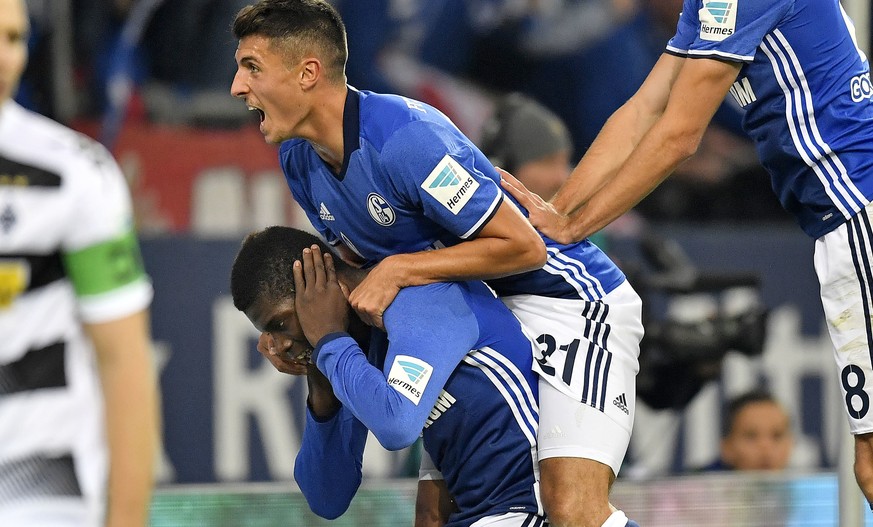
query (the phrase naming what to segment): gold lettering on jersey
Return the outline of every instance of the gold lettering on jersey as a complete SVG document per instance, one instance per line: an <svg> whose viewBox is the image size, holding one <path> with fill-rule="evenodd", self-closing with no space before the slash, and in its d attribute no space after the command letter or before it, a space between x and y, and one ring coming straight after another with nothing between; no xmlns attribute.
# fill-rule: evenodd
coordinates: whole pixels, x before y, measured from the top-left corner
<svg viewBox="0 0 873 527"><path fill-rule="evenodd" d="M0 260L0 309L5 309L10 307L15 299L26 289L29 278L28 266L24 260Z"/></svg>
<svg viewBox="0 0 873 527"><path fill-rule="evenodd" d="M18 186L25 187L29 185L29 179L27 175L21 174L0 174L0 186Z"/></svg>

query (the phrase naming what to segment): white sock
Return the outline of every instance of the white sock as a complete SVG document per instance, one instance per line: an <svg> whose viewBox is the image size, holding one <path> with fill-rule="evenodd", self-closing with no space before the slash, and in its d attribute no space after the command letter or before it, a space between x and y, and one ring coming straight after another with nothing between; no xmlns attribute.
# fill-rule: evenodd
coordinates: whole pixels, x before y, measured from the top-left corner
<svg viewBox="0 0 873 527"><path fill-rule="evenodd" d="M625 527L628 521L626 515L621 510L617 510L612 513L602 525L601 527Z"/></svg>

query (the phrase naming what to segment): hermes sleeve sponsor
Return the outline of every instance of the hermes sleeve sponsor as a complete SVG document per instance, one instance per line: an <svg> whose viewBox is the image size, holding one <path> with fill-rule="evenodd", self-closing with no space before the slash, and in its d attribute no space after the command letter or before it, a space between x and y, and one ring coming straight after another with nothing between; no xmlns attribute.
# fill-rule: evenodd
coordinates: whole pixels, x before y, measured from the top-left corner
<svg viewBox="0 0 873 527"><path fill-rule="evenodd" d="M401 355L395 357L388 375L388 384L402 395L411 401L416 405L418 405L431 376L433 369L428 363L414 357Z"/></svg>
<svg viewBox="0 0 873 527"><path fill-rule="evenodd" d="M739 0L706 0L703 4L703 8L699 11L700 27L700 38L703 40L719 42L724 40L735 32L736 20L736 13L737 5Z"/></svg>
<svg viewBox="0 0 873 527"><path fill-rule="evenodd" d="M469 201L479 186L479 182L474 179L461 165L448 155L445 155L421 185L423 189L456 216Z"/></svg>

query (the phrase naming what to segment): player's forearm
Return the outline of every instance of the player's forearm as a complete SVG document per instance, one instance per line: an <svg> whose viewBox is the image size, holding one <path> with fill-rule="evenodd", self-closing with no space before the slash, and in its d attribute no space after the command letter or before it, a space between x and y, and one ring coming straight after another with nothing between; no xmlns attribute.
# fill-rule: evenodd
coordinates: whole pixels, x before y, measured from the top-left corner
<svg viewBox="0 0 873 527"><path fill-rule="evenodd" d="M672 88L684 64L684 59L664 53L635 94L610 117L574 171L564 188L559 190L552 203L559 212L570 214L583 206L595 194L615 176L634 151L664 114L670 100ZM597 231L584 229L586 235Z"/></svg>
<svg viewBox="0 0 873 527"><path fill-rule="evenodd" d="M544 263L544 245L541 238L537 238L529 243L519 246L506 240L494 238L478 238L453 246L434 251L424 251L416 253L395 255L390 257L390 264L396 271L405 286L424 285L439 282L478 279L484 280L516 274L540 268Z"/></svg>
<svg viewBox="0 0 873 527"><path fill-rule="evenodd" d="M570 214L581 207L615 175L660 115L660 113L642 108L635 100L631 99L615 112L608 120L570 176L551 201L558 211L565 214Z"/></svg>
<svg viewBox="0 0 873 527"><path fill-rule="evenodd" d="M633 207L654 189L684 161L693 154L699 143L702 129L678 127L672 123L663 121L653 127L613 177L581 207L571 215L574 239L582 239L598 231Z"/></svg>
<svg viewBox="0 0 873 527"><path fill-rule="evenodd" d="M110 323L90 325L89 330L97 351L99 373L103 392L109 456L109 470L107 527L147 526L154 479L155 462L160 443L159 398L155 373L149 345L147 312L140 312Z"/></svg>

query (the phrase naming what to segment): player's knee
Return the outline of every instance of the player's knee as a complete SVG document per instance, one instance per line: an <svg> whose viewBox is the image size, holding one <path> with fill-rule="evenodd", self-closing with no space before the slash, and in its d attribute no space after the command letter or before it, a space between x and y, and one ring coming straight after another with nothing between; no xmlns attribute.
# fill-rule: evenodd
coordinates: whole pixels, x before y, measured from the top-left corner
<svg viewBox="0 0 873 527"><path fill-rule="evenodd" d="M551 527L600 527L605 518L609 516L608 502L594 498L589 494L581 494L556 487L546 488L541 488L541 495L545 511Z"/></svg>
<svg viewBox="0 0 873 527"><path fill-rule="evenodd" d="M608 496L612 472L608 466L587 459L567 458L550 458L540 461L541 477L540 485L542 501L550 523L554 527L600 527L611 513Z"/></svg>
<svg viewBox="0 0 873 527"><path fill-rule="evenodd" d="M558 496L549 496L543 495L543 504L550 526L555 527L573 527L577 525L583 525L581 515L582 511L584 510L570 500L562 499Z"/></svg>
<svg viewBox="0 0 873 527"><path fill-rule="evenodd" d="M854 465L855 476L858 484L868 501L873 501L873 466L870 459L856 459Z"/></svg>

